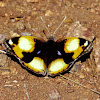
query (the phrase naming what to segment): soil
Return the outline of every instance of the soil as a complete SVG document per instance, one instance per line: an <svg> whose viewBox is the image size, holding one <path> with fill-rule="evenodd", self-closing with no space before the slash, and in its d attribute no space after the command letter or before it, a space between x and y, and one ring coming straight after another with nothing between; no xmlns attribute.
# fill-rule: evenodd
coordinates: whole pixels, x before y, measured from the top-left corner
<svg viewBox="0 0 100 100"><path fill-rule="evenodd" d="M52 34L62 21L63 20L65 16L67 16L66 20L64 22L61 26L56 32L55 34L55 38L56 40L63 37L64 36L66 37L70 27L71 28L72 28L72 24L78 21L79 21L82 26L84 26L84 30L87 29L92 35L87 36L83 36L87 39L89 39L93 36L97 38L97 45L99 46L94 46L94 50L91 53L90 57L81 63L80 61L76 63L71 71L74 71L71 73L65 73L64 76L69 78L87 87L88 88L93 89L99 92L100 90L100 62L96 61L98 60L100 56L99 52L100 48L99 44L100 42L98 44L100 33L100 0L46 0L0 0L0 32L3 36L4 37L9 39L10 38L19 35L31 35L35 36L39 38L41 37L45 40L47 41L47 40L46 36L48 37ZM0 100L100 100L100 94L94 92L81 86L74 83L69 80L65 79L60 76L54 77L56 78L44 77L39 77L29 72L23 68L22 68L20 64L12 60L11 58L4 54L0 54ZM48 29L51 33L49 34L46 28L43 23L43 21L46 25ZM96 59L95 52L96 52L98 56ZM44 21L41 20L40 16L42 16L43 20ZM70 37L73 34L69 34ZM0 49L2 49L2 46L0 46ZM44 31L45 33L46 35L44 35ZM78 32L78 36L80 36ZM98 50L97 52L95 51Z"/></svg>

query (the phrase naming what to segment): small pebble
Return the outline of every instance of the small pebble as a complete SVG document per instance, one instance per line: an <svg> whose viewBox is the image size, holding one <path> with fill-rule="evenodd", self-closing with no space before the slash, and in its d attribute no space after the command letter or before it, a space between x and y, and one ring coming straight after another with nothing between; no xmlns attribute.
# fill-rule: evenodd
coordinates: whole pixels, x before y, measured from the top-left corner
<svg viewBox="0 0 100 100"><path fill-rule="evenodd" d="M79 76L80 78L84 78L85 77L84 74L81 73Z"/></svg>
<svg viewBox="0 0 100 100"><path fill-rule="evenodd" d="M19 81L15 80L12 82L16 83Z"/></svg>
<svg viewBox="0 0 100 100"><path fill-rule="evenodd" d="M12 31L10 31L11 38L12 37L19 37L20 35L19 34Z"/></svg>
<svg viewBox="0 0 100 100"><path fill-rule="evenodd" d="M88 84L85 86L91 89L93 89L94 86L93 86L89 84Z"/></svg>
<svg viewBox="0 0 100 100"><path fill-rule="evenodd" d="M21 78L19 79L24 80L26 76L24 75L26 74L24 74L19 77Z"/></svg>
<svg viewBox="0 0 100 100"><path fill-rule="evenodd" d="M3 69L2 71L2 75L6 75L10 74L10 70L8 69Z"/></svg>
<svg viewBox="0 0 100 100"><path fill-rule="evenodd" d="M26 26L26 28L31 29L32 27L30 23L27 23Z"/></svg>
<svg viewBox="0 0 100 100"><path fill-rule="evenodd" d="M53 89L55 90L50 91L49 96L49 100L60 100L61 98L61 96L57 89Z"/></svg>
<svg viewBox="0 0 100 100"><path fill-rule="evenodd" d="M73 22L72 19L67 17L64 22L71 23Z"/></svg>
<svg viewBox="0 0 100 100"><path fill-rule="evenodd" d="M24 33L23 31L22 36L31 36L31 33L25 32Z"/></svg>
<svg viewBox="0 0 100 100"><path fill-rule="evenodd" d="M74 92L74 89L71 88L67 88L67 92L70 93Z"/></svg>
<svg viewBox="0 0 100 100"><path fill-rule="evenodd" d="M11 73L13 74L17 74L18 73L16 69L17 68L15 68L12 66L10 66Z"/></svg>
<svg viewBox="0 0 100 100"><path fill-rule="evenodd" d="M66 1L65 5L67 6L71 6L71 3L68 1Z"/></svg>
<svg viewBox="0 0 100 100"><path fill-rule="evenodd" d="M16 23L16 28L20 30L24 30L25 29L25 25L23 23L19 22Z"/></svg>
<svg viewBox="0 0 100 100"><path fill-rule="evenodd" d="M47 10L45 14L45 16L48 16L53 15L53 12L49 10Z"/></svg>
<svg viewBox="0 0 100 100"><path fill-rule="evenodd" d="M40 1L38 0L25 0L28 2L36 3Z"/></svg>
<svg viewBox="0 0 100 100"><path fill-rule="evenodd" d="M90 10L91 13L95 13L95 10L93 9Z"/></svg>
<svg viewBox="0 0 100 100"><path fill-rule="evenodd" d="M5 36L7 35L3 34L0 34L0 43L1 45L4 40L5 40Z"/></svg>
<svg viewBox="0 0 100 100"><path fill-rule="evenodd" d="M9 58L4 54L0 54L0 67L8 67L10 62L10 58Z"/></svg>
<svg viewBox="0 0 100 100"><path fill-rule="evenodd" d="M5 7L7 5L5 3L1 2L0 3L0 7Z"/></svg>
<svg viewBox="0 0 100 100"><path fill-rule="evenodd" d="M96 42L94 50L95 50L95 54L94 54L96 66L97 66L97 72L99 72L100 70L100 38L96 38Z"/></svg>

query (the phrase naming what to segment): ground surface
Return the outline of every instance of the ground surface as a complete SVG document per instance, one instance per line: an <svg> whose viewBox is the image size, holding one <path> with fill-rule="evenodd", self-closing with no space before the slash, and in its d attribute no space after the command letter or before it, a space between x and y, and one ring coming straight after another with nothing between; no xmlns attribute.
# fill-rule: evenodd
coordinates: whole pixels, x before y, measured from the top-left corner
<svg viewBox="0 0 100 100"><path fill-rule="evenodd" d="M44 21L50 32L51 33L53 33L66 15L68 17L65 21L55 34L55 39L59 39L60 38L64 35L69 36L81 36L87 39L93 38L91 37L95 36L96 37L96 41L94 44L94 49L92 52L91 57L86 60L86 61L81 63L77 63L73 66L74 68L74 72L69 74L67 73L63 75L75 81L84 85L89 88L93 89L100 92L100 73L99 75L100 69L100 53L99 55L100 49L99 50L100 46L99 47L100 41L100 0L46 0L14 0L0 0L0 32L2 35L0 39L0 42L2 42L2 36L7 37L5 38L10 38L19 34L20 35L27 35L28 33L34 35L39 38L41 37L46 40L46 38L44 34L43 33L43 29L49 38L49 35L40 18L40 16L42 16ZM28 100L26 93L28 90L29 100L100 100L100 95L97 94L74 83L64 79L59 76L58 76L54 78L38 77L29 73L28 71L24 69L16 62L12 60L7 56L3 54L0 54L0 100ZM81 31L80 30L80 28L77 28L77 30L73 29L73 23L77 22L78 20L82 26L82 27ZM84 31L88 34L82 35L84 32L82 34L78 32L82 32L83 30ZM72 33L70 32L71 30L76 30ZM76 32L76 35L74 34L73 33Z"/></svg>

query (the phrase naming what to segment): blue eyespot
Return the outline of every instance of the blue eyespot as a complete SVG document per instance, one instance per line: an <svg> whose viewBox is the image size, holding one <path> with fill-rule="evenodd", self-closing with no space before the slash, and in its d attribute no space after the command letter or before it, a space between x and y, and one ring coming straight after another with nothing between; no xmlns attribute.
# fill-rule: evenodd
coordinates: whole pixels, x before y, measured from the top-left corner
<svg viewBox="0 0 100 100"><path fill-rule="evenodd" d="M42 53L41 52L41 50L36 53L38 54Z"/></svg>
<svg viewBox="0 0 100 100"><path fill-rule="evenodd" d="M60 51L57 51L58 56L59 55L62 55Z"/></svg>

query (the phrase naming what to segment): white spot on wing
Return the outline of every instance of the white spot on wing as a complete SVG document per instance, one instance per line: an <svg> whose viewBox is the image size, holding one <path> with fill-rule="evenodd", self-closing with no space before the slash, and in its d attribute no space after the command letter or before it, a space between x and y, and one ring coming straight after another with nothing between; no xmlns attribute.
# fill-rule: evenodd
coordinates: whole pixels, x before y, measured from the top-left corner
<svg viewBox="0 0 100 100"><path fill-rule="evenodd" d="M13 44L13 41L10 39L8 43L11 45Z"/></svg>
<svg viewBox="0 0 100 100"><path fill-rule="evenodd" d="M79 45L79 40L77 39L75 39L73 40L67 44L66 49L69 51L73 51L77 49L78 49Z"/></svg>
<svg viewBox="0 0 100 100"><path fill-rule="evenodd" d="M85 47L88 46L88 42L87 40L84 44Z"/></svg>

